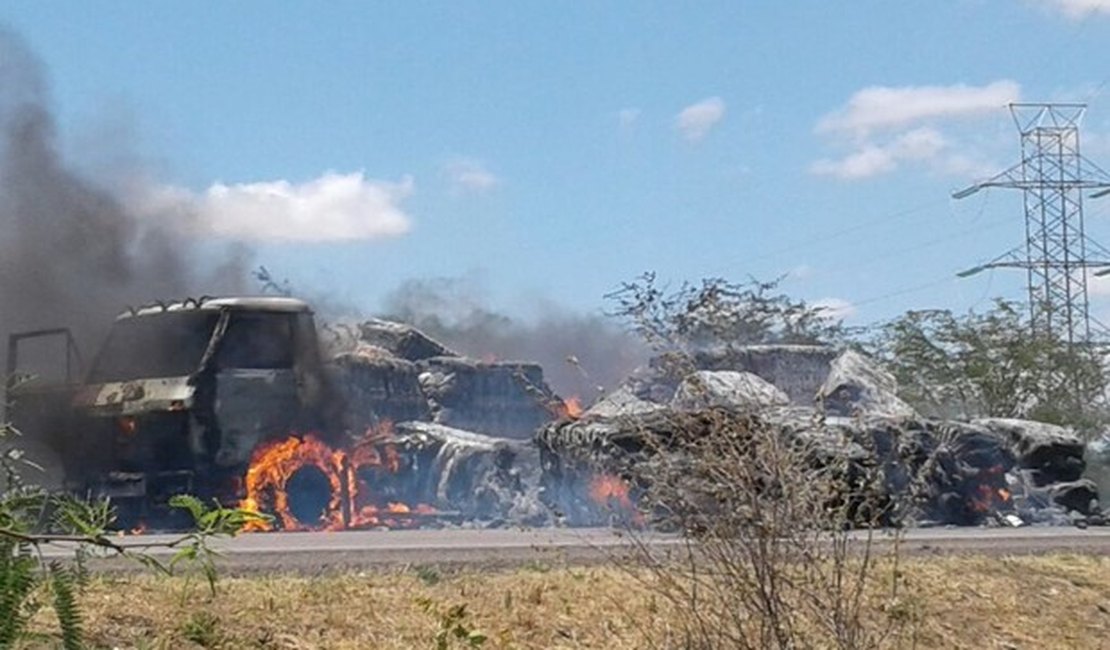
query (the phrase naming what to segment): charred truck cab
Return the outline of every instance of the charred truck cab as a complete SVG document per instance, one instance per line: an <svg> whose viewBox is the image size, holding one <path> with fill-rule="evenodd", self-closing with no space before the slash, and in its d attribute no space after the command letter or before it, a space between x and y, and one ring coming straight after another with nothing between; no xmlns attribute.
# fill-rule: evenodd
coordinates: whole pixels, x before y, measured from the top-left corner
<svg viewBox="0 0 1110 650"><path fill-rule="evenodd" d="M169 497L180 492L233 504L241 495L241 482L255 447L261 442L297 431L322 431L323 402L327 394L313 315L307 303L291 298L261 297L188 300L129 311L116 318L107 338L79 383L68 377L62 386L34 383L9 385L10 421L36 446L50 449L64 469L64 488L84 494L109 497L120 512L122 523L129 519L158 520ZM67 367L76 352L70 335L63 329L13 335L9 343L9 377L19 376L19 344L35 336L65 336Z"/></svg>

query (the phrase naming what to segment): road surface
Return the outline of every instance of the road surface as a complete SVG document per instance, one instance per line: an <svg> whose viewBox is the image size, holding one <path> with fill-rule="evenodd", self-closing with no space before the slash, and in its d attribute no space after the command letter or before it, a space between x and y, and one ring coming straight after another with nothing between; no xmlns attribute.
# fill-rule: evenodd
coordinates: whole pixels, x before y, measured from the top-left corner
<svg viewBox="0 0 1110 650"><path fill-rule="evenodd" d="M430 564L487 567L517 566L532 563L597 563L628 551L629 539L608 529L464 529L282 533L253 533L213 542L224 556L221 565L227 573L286 571L310 574L329 570ZM938 528L910 530L902 540L904 552L913 555L967 553L998 555L1035 554L1053 552L1110 555L1110 527L1082 529L1067 527L1029 527L1017 529ZM683 540L668 535L644 534L638 538L663 553ZM168 534L119 537L118 542L126 545L166 543L178 538ZM95 568L107 570L132 568L133 563L116 560L97 561ZM49 557L64 557L72 551L64 544L52 544L43 553ZM153 547L149 551L156 555L173 553L171 549ZM891 538L880 534L873 538L881 544L889 543Z"/></svg>

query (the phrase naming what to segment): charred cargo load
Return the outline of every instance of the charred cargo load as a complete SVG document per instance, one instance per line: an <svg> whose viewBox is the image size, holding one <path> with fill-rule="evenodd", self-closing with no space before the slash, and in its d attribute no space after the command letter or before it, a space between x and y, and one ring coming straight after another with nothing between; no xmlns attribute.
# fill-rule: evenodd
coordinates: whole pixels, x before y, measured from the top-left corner
<svg viewBox="0 0 1110 650"><path fill-rule="evenodd" d="M15 334L10 340L8 353L10 421L25 434L31 452L64 472L64 488L81 493L111 497L123 515L143 516L151 504L164 503L170 494L185 492L222 500L233 500L253 449L267 437L287 435L291 431L325 431L328 395L312 312L306 303L292 298L261 297L190 300L127 311L116 319L105 342L84 374L74 367L82 364L66 329ZM21 351L31 340L55 337L64 346L67 363L65 382L51 383L21 376Z"/></svg>

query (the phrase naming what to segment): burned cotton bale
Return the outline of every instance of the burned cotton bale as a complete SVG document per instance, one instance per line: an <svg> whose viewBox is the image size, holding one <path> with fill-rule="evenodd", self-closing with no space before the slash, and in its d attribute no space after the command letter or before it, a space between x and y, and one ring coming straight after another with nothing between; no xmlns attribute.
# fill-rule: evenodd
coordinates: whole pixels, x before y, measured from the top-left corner
<svg viewBox="0 0 1110 650"><path fill-rule="evenodd" d="M894 376L863 355L848 348L833 361L827 378L815 396L829 415L852 416L864 414L900 418L911 418L916 416L916 411L897 396L897 384Z"/></svg>
<svg viewBox="0 0 1110 650"><path fill-rule="evenodd" d="M974 419L973 424L984 426L1007 440L1020 467L1032 471L1032 478L1037 486L1047 486L1055 483L1079 480L1084 470L1084 444L1073 432L1066 428L1050 424L1026 420L1005 418Z"/></svg>
<svg viewBox="0 0 1110 650"><path fill-rule="evenodd" d="M536 364L507 362L486 362L456 357L437 357L420 362L420 384L431 408L433 420L438 424L488 435L518 439L529 439L534 431L556 417L554 405L562 403L545 383L542 368Z"/></svg>
<svg viewBox="0 0 1110 650"><path fill-rule="evenodd" d="M680 411L696 411L714 407L720 407L741 410L765 409L790 404L790 398L782 391L753 373L730 371L698 371L687 376L678 387L671 402L671 407Z"/></svg>
<svg viewBox="0 0 1110 650"><path fill-rule="evenodd" d="M329 365L332 385L339 393L344 405L345 427L353 431L363 431L366 427L385 421L431 420L431 412L419 381L419 369L414 363L383 354L371 354L364 348L355 351L338 354Z"/></svg>
<svg viewBox="0 0 1110 650"><path fill-rule="evenodd" d="M830 364L837 355L836 348L820 345L767 344L763 345L721 345L698 350L688 357L680 354L664 353L650 359L649 364L634 371L622 385L638 398L657 403L666 403L671 400L679 386L691 371L728 372L751 373L786 394L790 403L808 407L829 373Z"/></svg>
<svg viewBox="0 0 1110 650"><path fill-rule="evenodd" d="M1054 502L1072 511L1085 515L1092 515L1099 512L1099 503L1097 487L1095 483L1087 478L1081 480L1056 484L1049 491Z"/></svg>
<svg viewBox="0 0 1110 650"><path fill-rule="evenodd" d="M632 415L665 409L664 405L642 399L636 395L630 387L623 386L599 400L585 411L584 416L596 416L602 418L610 418L625 415Z"/></svg>
<svg viewBox="0 0 1110 650"><path fill-rule="evenodd" d="M612 491L606 487L620 484L628 498L627 507L632 508L632 498L642 480L640 472L661 447L669 447L683 431L692 432L704 429L705 422L696 414L679 413L665 407L631 412L616 416L589 414L577 420L563 420L551 423L536 432L535 441L540 453L544 503L562 515L570 525L596 525L610 522L613 515Z"/></svg>
<svg viewBox="0 0 1110 650"><path fill-rule="evenodd" d="M455 352L412 326L397 322L378 319L371 319L358 325L359 338L361 342L386 350L392 355L401 359L414 362L441 356L458 356Z"/></svg>
<svg viewBox="0 0 1110 650"><path fill-rule="evenodd" d="M774 385L787 394L791 402L800 405L809 405L814 395L825 381L837 352L833 347L820 345L765 344L761 345L727 345L696 351L693 355L694 365L701 370L719 371L724 370L751 373Z"/></svg>
<svg viewBox="0 0 1110 650"><path fill-rule="evenodd" d="M923 437L924 444L934 445L917 472L914 493L924 521L960 525L978 525L997 513L1012 510L1011 496L1006 474L1015 466L1014 456L1005 441L985 427L964 423L925 422L925 433L933 442Z"/></svg>
<svg viewBox="0 0 1110 650"><path fill-rule="evenodd" d="M406 501L434 504L437 509L453 512L463 519L534 525L548 523L548 512L539 501L539 458L537 449L529 442L492 437L431 423L405 422L397 425L391 442L404 460L407 471L382 477L394 483L392 492Z"/></svg>

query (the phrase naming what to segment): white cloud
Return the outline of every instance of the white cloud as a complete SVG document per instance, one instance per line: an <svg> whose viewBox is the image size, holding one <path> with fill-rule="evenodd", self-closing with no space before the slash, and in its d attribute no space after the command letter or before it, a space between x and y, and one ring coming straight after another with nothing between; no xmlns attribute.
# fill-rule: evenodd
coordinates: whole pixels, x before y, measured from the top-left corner
<svg viewBox="0 0 1110 650"><path fill-rule="evenodd" d="M804 263L795 267L788 272L787 275L790 279L797 280L806 280L813 276L814 269L808 264Z"/></svg>
<svg viewBox="0 0 1110 650"><path fill-rule="evenodd" d="M1015 81L1001 80L982 86L969 86L962 84L947 86L910 86L896 87L874 86L857 91L843 107L821 118L815 129L820 133L852 133L862 137L877 129L891 129L933 119L954 119L998 111L1020 98L1020 87Z"/></svg>
<svg viewBox="0 0 1110 650"><path fill-rule="evenodd" d="M493 189L501 183L501 179L487 169L481 161L467 158L458 158L449 162L443 167L452 191L457 194L470 193L478 194L487 192Z"/></svg>
<svg viewBox="0 0 1110 650"><path fill-rule="evenodd" d="M1102 276L1101 277L1096 275L1099 269L1088 269L1086 272L1087 276L1088 292L1091 297L1104 298L1110 296L1110 275Z"/></svg>
<svg viewBox="0 0 1110 650"><path fill-rule="evenodd" d="M675 119L675 127L688 141L695 142L702 140L709 132L715 126L722 120L726 112L726 103L718 97L711 97L686 107L679 112Z"/></svg>
<svg viewBox="0 0 1110 650"><path fill-rule="evenodd" d="M838 160L819 159L811 167L812 172L819 175L828 175L847 180L864 178L895 170L901 162L930 160L938 156L948 145L944 136L935 129L923 127L902 134L883 144L864 144L856 151Z"/></svg>
<svg viewBox="0 0 1110 650"><path fill-rule="evenodd" d="M1110 14L1110 0L1037 0L1039 4L1058 10L1062 12L1069 17L1074 18L1081 18L1094 13L1103 13Z"/></svg>
<svg viewBox="0 0 1110 650"><path fill-rule="evenodd" d="M810 170L813 174L832 176L846 180L866 178L893 170L897 166L888 151L881 147L875 146L867 146L838 160L821 159L811 165Z"/></svg>
<svg viewBox="0 0 1110 650"><path fill-rule="evenodd" d="M821 308L824 317L834 320L844 320L852 317L857 313L857 309L855 305L848 301L840 298L830 297L814 300L811 304L815 307Z"/></svg>
<svg viewBox="0 0 1110 650"><path fill-rule="evenodd" d="M617 118L620 128L624 129L628 129L634 126L638 121L641 115L641 109L631 107L629 108L624 108L617 112Z"/></svg>
<svg viewBox="0 0 1110 650"><path fill-rule="evenodd" d="M981 155L965 143L968 133L964 132L964 138L955 137L960 123L992 115L1002 115L1005 105L1020 100L1020 86L1013 81L1000 80L981 86L956 85L935 86L869 87L854 93L844 106L820 118L815 128L816 133L826 136L836 147L848 150L838 157L818 159L810 167L811 173L847 180L862 179L897 170L905 163L916 163L938 173L960 175L982 170L986 165L980 161Z"/></svg>
<svg viewBox="0 0 1110 650"><path fill-rule="evenodd" d="M140 214L173 215L181 228L196 236L214 236L243 241L268 242L307 242L311 243L378 239L403 235L410 230L411 221L400 205L415 189L411 176L396 182L367 179L361 171L348 174L328 172L319 177L302 183L295 183L285 180L234 184L216 183L200 194L172 186L143 186L131 192L131 204Z"/></svg>

